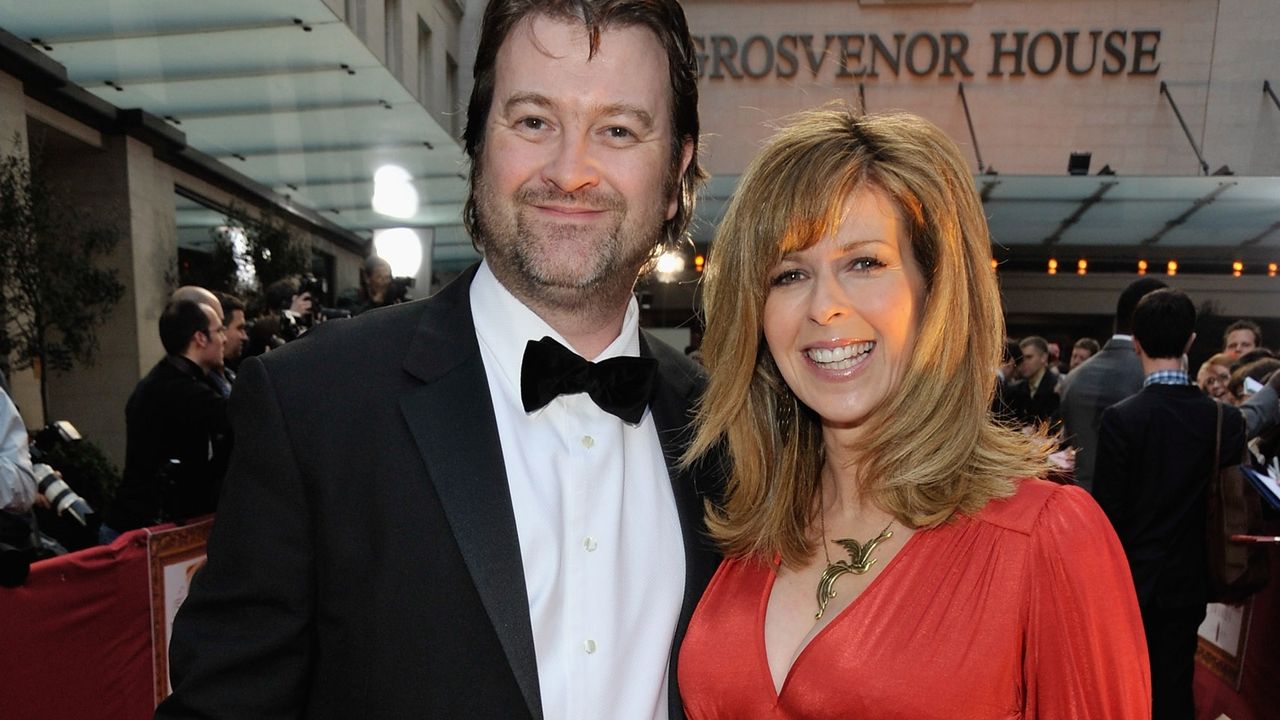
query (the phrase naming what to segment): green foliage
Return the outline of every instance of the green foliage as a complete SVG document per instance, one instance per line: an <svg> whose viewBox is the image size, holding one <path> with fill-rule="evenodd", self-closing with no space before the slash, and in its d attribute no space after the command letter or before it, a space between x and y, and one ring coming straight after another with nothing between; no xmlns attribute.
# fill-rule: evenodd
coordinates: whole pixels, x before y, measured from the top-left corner
<svg viewBox="0 0 1280 720"><path fill-rule="evenodd" d="M111 504L121 480L121 474L102 449L91 441L82 439L73 442L57 444L45 454L43 461L59 471L70 486L88 502L98 513L103 513Z"/></svg>
<svg viewBox="0 0 1280 720"><path fill-rule="evenodd" d="M306 237L295 234L283 220L273 214L265 213L254 214L239 206L233 205L228 210L224 227L210 229L210 235L214 242L213 258L209 266L211 277L205 287L234 293L246 299L256 298L262 290L275 281L291 276L309 273L311 269L311 245ZM231 237L234 232L242 233L245 239L246 253L256 279L256 287L247 287L238 279L248 274L242 264L244 260L236 255Z"/></svg>
<svg viewBox="0 0 1280 720"><path fill-rule="evenodd" d="M15 153L0 155L0 319L0 363L11 359L16 370L40 365L43 398L48 370L69 371L78 363L91 364L98 347L96 330L125 292L115 270L102 267L101 262L115 247L120 237L109 218L89 218L72 202L63 199L44 174L36 153L32 163Z"/></svg>

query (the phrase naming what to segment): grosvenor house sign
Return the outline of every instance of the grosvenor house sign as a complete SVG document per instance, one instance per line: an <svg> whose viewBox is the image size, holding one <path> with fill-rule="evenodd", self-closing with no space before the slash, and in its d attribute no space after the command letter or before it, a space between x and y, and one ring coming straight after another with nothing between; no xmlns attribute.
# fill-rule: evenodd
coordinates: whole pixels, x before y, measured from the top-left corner
<svg viewBox="0 0 1280 720"><path fill-rule="evenodd" d="M1076 76L1156 75L1161 67L1158 53L1161 31L1157 29L1063 30L992 30L989 35L972 37L966 32L924 32L796 34L735 36L722 34L696 36L700 76L718 80L804 77L855 80L906 77L1040 77L1064 74Z"/></svg>

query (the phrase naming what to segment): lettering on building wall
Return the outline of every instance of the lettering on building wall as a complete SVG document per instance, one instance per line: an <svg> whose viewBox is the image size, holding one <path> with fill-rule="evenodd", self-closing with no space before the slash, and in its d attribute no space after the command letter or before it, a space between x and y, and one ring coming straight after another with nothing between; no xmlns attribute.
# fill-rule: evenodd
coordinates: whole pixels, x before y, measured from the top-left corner
<svg viewBox="0 0 1280 720"><path fill-rule="evenodd" d="M719 34L695 36L700 77L728 80L832 76L838 79L866 79L908 77L1037 77L1065 74L1076 76L1156 75L1161 67L1157 54L1161 33L1160 29L993 31L980 44L971 42L968 34L961 32L924 32L800 34L734 36Z"/></svg>

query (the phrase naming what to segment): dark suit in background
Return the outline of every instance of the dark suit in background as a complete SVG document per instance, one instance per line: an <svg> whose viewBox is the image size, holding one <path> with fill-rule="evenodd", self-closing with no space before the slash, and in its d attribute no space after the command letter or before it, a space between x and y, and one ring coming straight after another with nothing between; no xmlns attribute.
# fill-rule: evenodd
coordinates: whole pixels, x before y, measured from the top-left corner
<svg viewBox="0 0 1280 720"><path fill-rule="evenodd" d="M159 361L138 384L126 404L126 458L122 481L105 521L113 530L120 532L156 524L159 520L187 519L215 511L230 449L231 430L227 414L227 402L196 363L182 356L169 355Z"/></svg>
<svg viewBox="0 0 1280 720"><path fill-rule="evenodd" d="M1114 526L1128 557L1147 636L1152 673L1154 719L1192 717L1191 689L1197 628L1204 618L1207 598L1206 484L1214 467L1217 404L1192 385L1152 385L1101 413L1093 494ZM1240 462L1244 447L1244 424L1238 409L1223 405L1222 467Z"/></svg>
<svg viewBox="0 0 1280 720"><path fill-rule="evenodd" d="M1029 381L1024 379L1008 385L1006 389L1005 401L1010 409L1016 422L1026 425L1037 425L1042 422L1051 422L1056 418L1059 402L1059 397L1056 391L1059 375L1049 367L1045 372L1033 395L1031 391Z"/></svg>
<svg viewBox="0 0 1280 720"><path fill-rule="evenodd" d="M1060 398L1059 415L1063 423L1064 437L1077 451L1075 462L1075 481L1087 490L1092 490L1100 420L1103 410L1138 392L1142 387L1144 376L1141 363L1135 352L1132 340L1127 337L1112 337L1097 354L1063 377L1059 392Z"/></svg>
<svg viewBox="0 0 1280 720"><path fill-rule="evenodd" d="M516 525L486 373L475 333L468 292L474 269L429 300L387 308L354 320L325 323L299 341L243 364L231 403L238 439L223 503L209 543L209 557L175 623L170 659L175 692L156 717L294 717L323 718L542 718L533 635ZM659 382L650 406L669 471L685 547L684 595L674 647L719 560L704 533L703 502L714 484L679 468L691 406L704 384L701 371L681 354L641 332L641 354L659 360ZM670 670L670 717L681 717L675 669Z"/></svg>

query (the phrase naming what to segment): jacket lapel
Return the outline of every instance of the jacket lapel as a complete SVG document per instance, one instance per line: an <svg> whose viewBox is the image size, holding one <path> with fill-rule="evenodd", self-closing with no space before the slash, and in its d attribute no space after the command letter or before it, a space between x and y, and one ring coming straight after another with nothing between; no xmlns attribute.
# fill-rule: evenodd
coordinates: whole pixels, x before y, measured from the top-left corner
<svg viewBox="0 0 1280 720"><path fill-rule="evenodd" d="M517 531L488 383L475 334L469 300L469 288L475 272L474 267L429 302L404 363L405 370L424 383L401 399L401 407L478 593L497 634L533 718L542 719L535 650Z"/></svg>
<svg viewBox="0 0 1280 720"><path fill-rule="evenodd" d="M695 607L719 562L719 554L705 532L704 498L717 498L720 490L717 462L714 458L702 460L691 469L680 467L680 460L691 439L694 406L705 381L681 358L677 359L670 348L660 344L646 332L640 331L640 355L659 360L658 381L650 407L662 448L675 500L684 543L686 572L682 605L673 644L669 670L670 675L669 716L674 719L684 717L677 681L678 650Z"/></svg>

